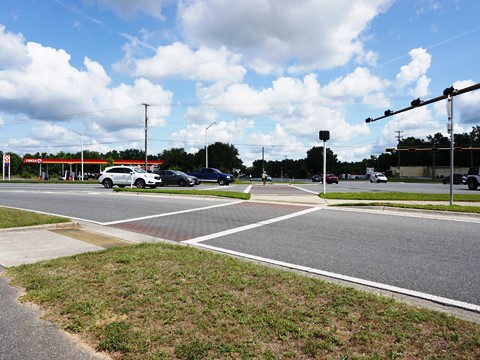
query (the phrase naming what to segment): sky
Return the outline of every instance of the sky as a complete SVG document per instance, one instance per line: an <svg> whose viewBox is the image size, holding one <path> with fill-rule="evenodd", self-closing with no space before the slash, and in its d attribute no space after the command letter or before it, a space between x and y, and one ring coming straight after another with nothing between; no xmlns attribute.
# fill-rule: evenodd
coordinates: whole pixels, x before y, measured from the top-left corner
<svg viewBox="0 0 480 360"><path fill-rule="evenodd" d="M147 114L147 153L153 155L172 148L182 148L193 154L208 143L223 142L235 146L246 167L264 155L265 161L305 158L307 150L323 144L319 139L319 130L330 130L329 148L343 161L358 161L397 146L397 136L424 138L439 132L448 137L446 103L442 101L368 124L364 119L380 117L387 108L393 111L408 107L413 99L427 100L442 95L444 89L451 86L460 89L480 83L480 2L475 0L180 0L0 0L0 151L19 154L78 152L82 149L106 153L111 150L145 149L145 110ZM463 133L480 124L480 90L454 97L454 132Z"/></svg>

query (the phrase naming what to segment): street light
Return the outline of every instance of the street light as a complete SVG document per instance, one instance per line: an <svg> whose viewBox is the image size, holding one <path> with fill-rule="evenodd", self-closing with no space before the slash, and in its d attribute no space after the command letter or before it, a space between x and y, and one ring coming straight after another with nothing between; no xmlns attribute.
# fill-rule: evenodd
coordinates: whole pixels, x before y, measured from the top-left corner
<svg viewBox="0 0 480 360"><path fill-rule="evenodd" d="M206 155L205 167L208 168L208 149L207 136L207 132L209 128L215 124L217 123L214 120L207 128L206 126L205 133L205 151Z"/></svg>
<svg viewBox="0 0 480 360"><path fill-rule="evenodd" d="M81 135L81 172L82 174L81 181L84 181L84 166L83 149L83 139L84 131L81 132L81 133L73 129L69 129L72 131L80 135Z"/></svg>

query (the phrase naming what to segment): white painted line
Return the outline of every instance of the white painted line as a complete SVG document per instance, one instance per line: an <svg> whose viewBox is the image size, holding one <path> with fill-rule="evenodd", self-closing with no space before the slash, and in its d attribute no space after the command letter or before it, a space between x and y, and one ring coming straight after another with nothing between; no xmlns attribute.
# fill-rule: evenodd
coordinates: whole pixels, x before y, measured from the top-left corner
<svg viewBox="0 0 480 360"><path fill-rule="evenodd" d="M450 221L468 223L480 223L480 217L471 217L467 214L457 213L451 214L439 212L433 213L418 212L396 211L395 208L390 208L386 210L382 207L378 207L378 209L371 209L363 207L356 208L354 207L343 207L329 206L326 208L331 211L355 212L365 214L365 213L378 215L397 216L415 218L428 219Z"/></svg>
<svg viewBox="0 0 480 360"><path fill-rule="evenodd" d="M224 236L244 231L271 224L277 222L286 220L292 218L310 213L322 209L318 207L315 207L297 212L279 217L262 221L223 231L195 238L190 239L182 242L188 244L197 244L201 242Z"/></svg>
<svg viewBox="0 0 480 360"><path fill-rule="evenodd" d="M266 263L292 269L323 276L348 282L388 291L413 297L445 305L480 313L480 306L473 304L446 298L421 292L398 287L371 281L321 270L271 259L266 258L211 246L197 242L194 243L187 241L183 243L188 243L196 246L215 251Z"/></svg>
<svg viewBox="0 0 480 360"><path fill-rule="evenodd" d="M249 193L253 185L248 185L247 188L242 192L245 193Z"/></svg>
<svg viewBox="0 0 480 360"><path fill-rule="evenodd" d="M243 202L245 200L239 200L234 202L218 204L199 208L183 210L174 212L159 214L151 215L142 217L132 218L128 219L102 223L102 225L112 225L129 222L163 217L175 215L188 213L193 212L206 210L221 207L233 205Z"/></svg>
<svg viewBox="0 0 480 360"><path fill-rule="evenodd" d="M299 190L309 193L318 195L320 193L317 191L313 191L305 189L302 188L294 185L290 185L293 187Z"/></svg>

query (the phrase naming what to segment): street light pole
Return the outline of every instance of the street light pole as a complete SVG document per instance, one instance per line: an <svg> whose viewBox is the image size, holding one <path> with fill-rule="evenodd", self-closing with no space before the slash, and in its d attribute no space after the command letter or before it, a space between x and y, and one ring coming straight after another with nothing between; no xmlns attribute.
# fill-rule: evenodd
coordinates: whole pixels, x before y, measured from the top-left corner
<svg viewBox="0 0 480 360"><path fill-rule="evenodd" d="M454 137L453 114L453 98L450 93L450 95L448 95L447 106L448 122L447 126L450 133L450 201L450 205L453 205L453 191L454 157Z"/></svg>
<svg viewBox="0 0 480 360"><path fill-rule="evenodd" d="M205 167L208 168L208 149L207 136L207 132L209 128L215 124L217 123L214 120L205 130L205 154L206 158L205 163Z"/></svg>

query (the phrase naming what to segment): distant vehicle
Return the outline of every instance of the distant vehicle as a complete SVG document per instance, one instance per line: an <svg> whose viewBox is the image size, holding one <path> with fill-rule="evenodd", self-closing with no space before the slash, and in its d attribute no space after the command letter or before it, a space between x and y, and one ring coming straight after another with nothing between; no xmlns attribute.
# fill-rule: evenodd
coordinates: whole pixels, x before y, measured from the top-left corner
<svg viewBox="0 0 480 360"><path fill-rule="evenodd" d="M453 174L453 184L466 184L467 182L467 176L462 174ZM448 175L442 179L442 183L445 184L449 184L450 182L450 176Z"/></svg>
<svg viewBox="0 0 480 360"><path fill-rule="evenodd" d="M138 188L144 188L147 186L153 189L162 185L161 177L157 174L148 172L138 167L126 166L115 166L111 167L107 167L101 174L98 180L105 188L111 188L115 185L121 187L123 187L132 185Z"/></svg>
<svg viewBox="0 0 480 360"><path fill-rule="evenodd" d="M328 174L325 176L326 182L326 184L334 184L332 183L338 184L339 180L337 176L333 174ZM312 178L312 182L322 182L323 184L323 175L314 175Z"/></svg>
<svg viewBox="0 0 480 360"><path fill-rule="evenodd" d="M386 176L382 173L375 173L370 175L370 182L373 183L387 183L388 180Z"/></svg>
<svg viewBox="0 0 480 360"><path fill-rule="evenodd" d="M223 173L219 170L215 168L203 168L198 172L187 172L187 175L194 176L203 182L216 182L221 186L225 185L229 185L235 181L234 176L231 174Z"/></svg>
<svg viewBox="0 0 480 360"><path fill-rule="evenodd" d="M162 182L161 186L172 185L183 187L187 186L191 187L200 183L196 177L188 175L183 172L175 170L159 170L154 173L160 175Z"/></svg>
<svg viewBox="0 0 480 360"><path fill-rule="evenodd" d="M467 176L466 183L469 189L472 190L476 190L480 184L480 166L475 166L477 167L473 167L469 168L468 174Z"/></svg>

